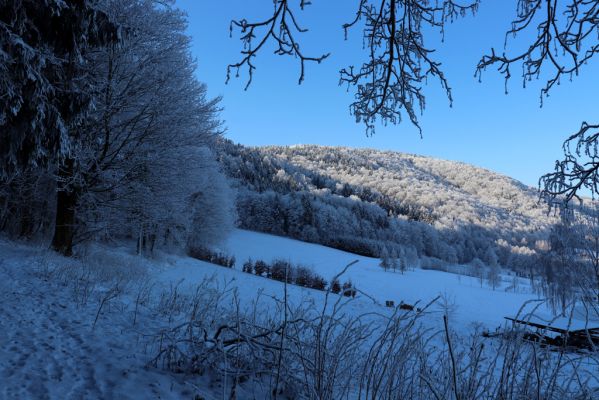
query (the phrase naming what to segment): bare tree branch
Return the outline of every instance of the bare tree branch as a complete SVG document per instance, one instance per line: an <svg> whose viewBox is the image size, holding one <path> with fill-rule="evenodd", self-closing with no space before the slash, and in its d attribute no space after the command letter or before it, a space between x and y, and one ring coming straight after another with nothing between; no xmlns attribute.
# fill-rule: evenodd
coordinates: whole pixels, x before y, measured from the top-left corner
<svg viewBox="0 0 599 400"><path fill-rule="evenodd" d="M542 76L544 66L547 70L548 76L545 86L541 90L540 97L541 103L555 84L559 85L564 74L571 79L579 73L580 68L599 52L597 37L599 33L599 0L570 0L566 2L559 2L555 0L518 0L517 9L517 16L506 36L503 53L499 54L492 47L490 55L483 56L477 65L476 74L480 79L482 72L492 65L496 65L499 72L505 76L507 93L507 81L512 77L511 70L512 65L521 64L522 70L523 85ZM508 39L528 34L533 31L534 39L525 50L509 55L507 51Z"/></svg>
<svg viewBox="0 0 599 400"><path fill-rule="evenodd" d="M566 205L573 199L581 200L579 193L583 190L588 190L592 196L599 194L599 124L590 124L583 122L579 131L569 137L563 144L564 158L560 161L556 161L554 172L543 175L539 181L539 186L542 196L554 205Z"/></svg>
<svg viewBox="0 0 599 400"><path fill-rule="evenodd" d="M453 101L450 86L441 68L441 63L434 60L431 55L436 50L426 47L424 33L428 28L438 28L443 33L446 22L454 20L470 11L474 13L477 9L480 0L475 0L463 5L450 0L434 3L426 1L404 0L378 0L376 5L367 0L361 0L354 20L343 26L347 37L347 30L364 21L364 45L369 53L369 59L358 69L352 66L340 70L340 84L356 87L355 101L350 105L350 111L357 121L365 123L368 135L374 133L375 124L378 118L384 124L390 123L397 124L402 121L402 110L407 114L411 122L421 131L417 116L417 110L421 112L425 109L425 97L422 91L423 85L427 83L429 77L436 77L447 95L450 105Z"/></svg>
<svg viewBox="0 0 599 400"><path fill-rule="evenodd" d="M420 129L416 110L422 111L426 103L422 87L430 77L437 77L452 104L451 90L439 63L432 58L433 49L426 48L423 32L428 28L438 28L443 35L445 23L477 10L480 0L469 0L463 4L450 0L433 2L426 0L360 0L354 20L343 25L346 37L349 29L364 22L364 46L369 50L370 56L359 69L352 66L340 70L340 84L356 87L355 101L349 107L357 122L365 123L367 135L374 133L375 122L379 119L384 124L390 123L397 124L402 121L402 109L407 113L411 122ZM300 85L305 77L305 62L312 61L319 63L328 57L329 52L317 58L303 55L295 34L307 31L297 23L296 10L290 4L291 0L273 0L273 12L270 18L257 22L249 22L244 19L231 21L231 34L235 28L239 28L243 45L242 60L227 67L227 83L234 69L237 77L242 66L248 69L248 78L246 89L251 84L255 67L253 60L268 41L274 41L278 47L274 54L299 57L301 67L299 81ZM300 0L298 8L302 10L311 2Z"/></svg>
<svg viewBox="0 0 599 400"><path fill-rule="evenodd" d="M564 2L553 0L517 0L517 15L506 35L504 50L500 55L492 48L490 54L482 57L478 64L475 75L480 79L484 70L493 65L505 76L505 89L507 94L507 84L512 75L511 66L521 65L522 71L523 86L534 79L547 79L540 93L541 107L544 99L553 87L560 84L563 75L571 79L579 74L580 69L599 52L599 0L571 0ZM593 196L598 193L599 165L598 143L599 133L599 125L593 125L583 122L579 131L569 137L563 144L564 159L556 161L555 170L541 177L539 181L540 195L554 205L567 205L574 198L580 200L579 191L589 190ZM507 50L508 40L532 34L533 39L524 50L510 54Z"/></svg>
<svg viewBox="0 0 599 400"><path fill-rule="evenodd" d="M301 27L296 16L297 10L290 6L289 0L273 0L274 7L272 16L264 20L256 22L250 22L244 19L230 21L230 36L237 27L240 32L240 39L243 43L242 58L239 62L228 65L226 83L230 81L232 69L236 71L235 77L239 77L239 72L242 67L248 68L248 80L245 87L246 91L252 82L255 67L252 61L258 54L266 43L270 40L275 42L277 46L275 54L283 56L287 55L299 58L300 62L300 74L298 84L302 83L305 77L305 63L310 61L319 63L328 57L329 53L316 57L306 56L300 48L300 44L295 35L304 33L308 30ZM305 0L301 0L299 6L301 11L311 2Z"/></svg>

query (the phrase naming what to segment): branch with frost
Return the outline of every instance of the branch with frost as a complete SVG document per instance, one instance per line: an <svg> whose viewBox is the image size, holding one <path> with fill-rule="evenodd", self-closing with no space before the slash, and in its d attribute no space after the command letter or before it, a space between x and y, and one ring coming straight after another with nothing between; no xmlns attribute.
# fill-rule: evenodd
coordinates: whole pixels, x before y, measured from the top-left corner
<svg viewBox="0 0 599 400"><path fill-rule="evenodd" d="M517 4L517 14L506 34L503 52L499 53L492 48L489 54L483 56L477 65L476 74L480 79L482 72L491 66L496 66L498 71L505 76L507 93L507 83L512 76L512 66L520 66L523 86L528 82L543 77L545 72L549 74L540 94L541 103L555 85L559 85L564 76L570 79L578 75L582 67L599 52L599 44L596 39L599 34L599 0L571 0L567 2L560 2L553 0L519 0ZM530 41L525 41L524 50L511 53L507 49L509 39L515 40L518 36L534 38Z"/></svg>
<svg viewBox="0 0 599 400"><path fill-rule="evenodd" d="M340 70L340 84L356 87L355 101L350 105L350 112L358 122L364 123L368 134L372 134L377 120L385 124L399 124L402 120L402 114L406 113L412 123L421 131L417 114L425 109L425 99L423 88L430 78L436 78L445 92L451 105L453 100L451 89L439 62L433 58L434 49L427 47L425 43L425 32L433 28L439 29L443 35L446 22L450 22L470 12L475 13L480 1L476 0L465 4L459 4L453 1L445 1L436 3L401 0L380 0L376 2L361 0L354 20L344 25L345 34L360 22L364 23L363 38L364 46L368 53L368 59L358 68L351 66Z"/></svg>
<svg viewBox="0 0 599 400"><path fill-rule="evenodd" d="M583 122L580 129L566 140L563 145L564 159L556 161L554 172L543 175L539 181L539 188L543 197L554 205L567 205L573 199L582 200L581 193L586 190L593 196L599 195L599 124L590 124Z"/></svg>
<svg viewBox="0 0 599 400"><path fill-rule="evenodd" d="M480 0L470 0L466 2L447 0L434 2L407 0L360 0L355 17L352 21L343 25L346 37L349 29L363 22L364 47L369 51L369 56L360 68L350 66L341 70L340 84L356 87L355 100L349 107L357 122L365 123L367 134L373 134L376 120L386 123L401 123L403 112L407 113L411 122L420 129L416 112L424 110L425 100L422 88L429 78L437 78L452 104L451 90L439 63L432 56L434 49L425 46L424 32L431 28L439 29L443 35L445 24L477 10ZM227 83L235 70L237 77L242 66L248 69L248 78L246 89L251 84L255 67L253 60L268 42L274 42L276 47L275 54L298 57L301 66L299 84L304 80L306 62L311 61L319 63L328 57L329 52L317 57L306 56L302 51L296 35L308 31L297 22L297 9L292 6L290 0L274 0L272 16L254 23L244 19L231 21L230 30L239 29L243 48L241 61L227 66ZM311 2L300 0L298 8L302 10Z"/></svg>
<svg viewBox="0 0 599 400"><path fill-rule="evenodd" d="M270 17L260 21L252 22L245 19L232 20L230 24L230 35L232 36L235 29L239 29L240 39L243 44L242 59L236 63L228 65L226 83L230 80L232 71L236 71L234 76L239 77L241 68L247 68L248 78L245 89L249 87L252 82L255 67L253 60L270 40L276 44L275 54L283 56L291 56L299 59L300 65L300 73L298 83L302 83L305 77L305 63L310 62L320 63L330 55L327 53L316 57L306 55L301 48L298 36L308 31L299 24L297 16L297 10L291 5L289 0L273 0L273 12ZM311 3L306 0L301 0L298 9L302 10Z"/></svg>

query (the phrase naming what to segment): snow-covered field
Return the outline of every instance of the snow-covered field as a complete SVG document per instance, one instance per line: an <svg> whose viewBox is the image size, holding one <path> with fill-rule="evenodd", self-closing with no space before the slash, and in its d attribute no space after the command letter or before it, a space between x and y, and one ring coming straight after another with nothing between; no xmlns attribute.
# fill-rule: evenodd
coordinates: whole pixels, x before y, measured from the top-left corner
<svg viewBox="0 0 599 400"><path fill-rule="evenodd" d="M229 269L182 256L163 254L152 260L132 256L128 250L93 247L83 259L88 268L82 273L74 271L81 265L37 247L0 240L0 399L72 399L95 398L110 399L191 398L199 392L207 399L218 396L218 387L209 388L194 386L186 377L148 366L152 354L147 349L147 336L160 330L165 320L158 318L156 309L134 307L145 287L192 293L199 283L211 279L212 284L232 290L247 304L259 293L266 298L282 298L284 288L281 283L241 272L241 265L249 258L270 261L278 258L311 267L327 279L337 275L350 261L359 260L345 274L361 292L348 306L349 313L364 314L368 312L391 312L382 305L387 300L424 304L436 297L442 296L425 317L425 323L435 325L441 322L443 313L448 313L452 328L467 331L476 323L492 330L504 323L504 316L514 316L525 302L538 298L527 291L516 293L480 285L476 279L437 271L409 270L404 274L382 271L377 259L362 257L321 246L254 232L236 230L222 248L237 258L236 269ZM290 302L312 301L318 306L324 298L324 292L292 286L288 286ZM541 317L551 318L549 309L542 304L537 311ZM117 286L120 294L112 298L110 293Z"/></svg>
<svg viewBox="0 0 599 400"><path fill-rule="evenodd" d="M158 271L157 279L163 282L182 282L182 286L200 281L216 273L223 282L232 281L243 296L251 297L260 290L272 296L283 296L283 285L276 281L240 272L241 266L247 259L270 261L281 259L309 267L329 280L342 271L346 265L358 259L358 262L348 269L340 280L351 280L361 293L353 306L361 311L383 307L386 300L393 300L397 306L400 302L423 305L441 295L433 310L439 311L430 316L440 320L447 307L454 324L468 328L470 324L479 323L492 330L505 322L504 316L515 316L523 304L530 300L538 300L538 296L530 293L519 293L507 292L500 288L493 290L485 284L482 289L477 279L439 271L415 269L404 273L385 271L378 265L381 260L360 256L323 246L272 235L236 229L222 249L236 258L236 266L234 270L202 263L200 267L197 260L182 258L171 258L171 264ZM319 299L324 296L318 291L296 287L290 289L296 298L312 297ZM546 307L540 307L536 314L552 317Z"/></svg>
<svg viewBox="0 0 599 400"><path fill-rule="evenodd" d="M86 304L77 304L73 290L54 280L55 276L49 271L44 271L45 266L60 267L69 261L43 250L0 240L0 399L133 399L180 398L185 396L186 388L177 377L144 368L147 358L135 345L139 337L125 316L115 307L106 308L107 314L98 319L97 325L92 328L98 308L97 299L92 299Z"/></svg>
<svg viewBox="0 0 599 400"><path fill-rule="evenodd" d="M439 296L438 308L448 307L454 324L465 328L474 323L481 324L487 328L494 329L505 322L504 316L515 317L526 302L531 302L525 310L538 306L534 313L537 319L554 320L553 314L544 304L539 305L539 296L532 293L526 280L520 278L516 294L510 287L513 282L513 277L505 276L501 286L494 290L485 283L481 286L480 281L476 278L433 270L411 269L402 274L398 272L384 271L379 265L380 260L356 255L331 248L267 234L236 229L222 248L237 258L237 269L241 268L241 264L250 258L254 260L261 259L268 262L277 259L281 259L310 267L316 272L329 280L352 261L358 260L357 264L348 269L342 280L350 279L359 290L370 296L380 304L384 305L386 300L391 300L398 304L402 301L409 304L424 304ZM258 278L256 285L264 287L272 286L267 280ZM567 325L567 318L553 321L553 325ZM185 267L177 268L183 278L186 274ZM576 326L583 324L582 319L571 323Z"/></svg>

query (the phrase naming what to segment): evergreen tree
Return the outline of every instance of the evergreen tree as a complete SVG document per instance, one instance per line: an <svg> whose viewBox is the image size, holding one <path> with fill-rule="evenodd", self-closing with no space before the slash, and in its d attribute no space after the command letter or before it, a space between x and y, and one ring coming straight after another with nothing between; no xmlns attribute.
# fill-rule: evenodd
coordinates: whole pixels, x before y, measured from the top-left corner
<svg viewBox="0 0 599 400"><path fill-rule="evenodd" d="M119 39L119 27L91 0L50 0L42 2L34 0L5 0L0 5L0 43L2 49L0 67L0 160L1 169L0 178L3 182L11 175L30 169L49 168L56 176L56 207L52 247L65 255L71 255L76 223L75 211L80 193L76 176L81 161L75 156L83 144L85 133L82 127L91 109L94 88L89 78L89 65L86 56L93 49L117 43Z"/></svg>

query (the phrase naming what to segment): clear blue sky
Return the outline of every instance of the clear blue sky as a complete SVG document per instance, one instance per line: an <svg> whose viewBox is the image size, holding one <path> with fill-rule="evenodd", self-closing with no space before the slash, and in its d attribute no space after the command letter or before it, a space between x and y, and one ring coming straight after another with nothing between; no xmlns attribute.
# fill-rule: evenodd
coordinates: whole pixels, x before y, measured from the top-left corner
<svg viewBox="0 0 599 400"><path fill-rule="evenodd" d="M379 127L373 137L366 137L363 126L355 123L347 110L353 95L338 85L339 69L352 64L359 65L363 59L360 30L350 31L349 41L344 40L341 25L352 19L358 1L336 0L314 0L312 5L299 15L300 22L311 30L301 38L304 52L312 56L331 51L331 56L320 65L308 64L305 82L298 86L299 64L293 58L274 56L271 47L257 59L253 84L245 92L246 74L225 85L226 65L240 59L241 44L236 35L229 37L230 19L266 16L272 9L272 0L229 0L225 1L177 0L177 5L189 14L189 33L193 39L193 52L198 62L198 78L207 83L210 95L223 95L223 118L226 123L228 139L247 145L289 144L315 144L365 147L406 152L471 163L511 176L535 187L539 176L552 170L554 162L561 154L561 145L565 137L577 130L583 120L598 122L597 100L594 94L599 92L599 81L596 77L598 62L593 62L572 82L564 82L553 90L543 107L539 108L539 92L542 82L533 82L524 90L516 68L509 84L509 95L504 95L504 78L491 69L484 74L482 84L474 78L475 66L481 55L493 47L501 50L505 32L515 12L516 0L483 0L477 16L459 20L447 28L445 41L436 52L453 90L454 104L450 109L444 93L436 82L430 82L426 89L427 107L420 119L424 138L420 138L416 129L407 122L395 126ZM439 35L433 34L428 36L430 45L439 46Z"/></svg>

